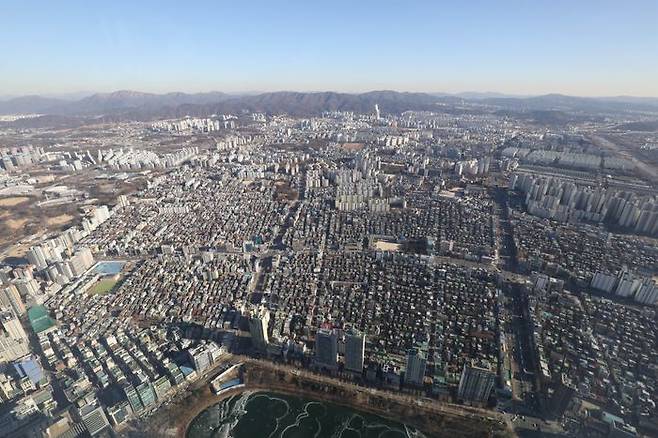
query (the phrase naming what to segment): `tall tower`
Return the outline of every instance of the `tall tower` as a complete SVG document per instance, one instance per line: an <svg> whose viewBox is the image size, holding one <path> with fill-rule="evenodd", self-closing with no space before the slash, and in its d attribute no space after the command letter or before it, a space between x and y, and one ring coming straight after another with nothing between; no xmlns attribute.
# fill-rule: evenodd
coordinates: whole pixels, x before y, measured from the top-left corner
<svg viewBox="0 0 658 438"><path fill-rule="evenodd" d="M426 358L424 353L417 349L413 348L407 351L407 355L405 377L405 383L418 386L423 384L426 368Z"/></svg>
<svg viewBox="0 0 658 438"><path fill-rule="evenodd" d="M485 404L488 400L495 381L496 375L490 364L483 362L470 361L464 364L458 389L458 399L475 404Z"/></svg>
<svg viewBox="0 0 658 438"><path fill-rule="evenodd" d="M360 373L363 372L365 344L365 334L362 333L354 329L350 329L346 334L345 339L345 368L350 371Z"/></svg>
<svg viewBox="0 0 658 438"><path fill-rule="evenodd" d="M337 368L337 357L338 353L337 342L337 335L335 331L331 329L323 329L318 330L316 334L315 355L315 361L317 365L331 369Z"/></svg>
<svg viewBox="0 0 658 438"><path fill-rule="evenodd" d="M376 120L379 120L380 118L380 111L378 105L379 104L375 104L375 116Z"/></svg>
<svg viewBox="0 0 658 438"><path fill-rule="evenodd" d="M261 307L249 320L249 327L253 345L259 349L264 350L269 342L268 329L270 317L269 311L265 307Z"/></svg>

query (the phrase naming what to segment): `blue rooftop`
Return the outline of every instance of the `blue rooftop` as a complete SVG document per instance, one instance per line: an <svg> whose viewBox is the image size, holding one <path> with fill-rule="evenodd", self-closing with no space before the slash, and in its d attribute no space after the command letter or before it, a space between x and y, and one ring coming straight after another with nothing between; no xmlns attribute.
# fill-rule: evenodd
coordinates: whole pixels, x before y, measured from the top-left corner
<svg viewBox="0 0 658 438"><path fill-rule="evenodd" d="M119 273L123 268L126 262L116 261L104 261L98 263L94 268L95 273L102 275L114 275Z"/></svg>
<svg viewBox="0 0 658 438"><path fill-rule="evenodd" d="M42 380L44 376L41 368L37 361L32 357L28 357L15 362L13 366L20 378L26 377L27 376L33 384L36 384Z"/></svg>

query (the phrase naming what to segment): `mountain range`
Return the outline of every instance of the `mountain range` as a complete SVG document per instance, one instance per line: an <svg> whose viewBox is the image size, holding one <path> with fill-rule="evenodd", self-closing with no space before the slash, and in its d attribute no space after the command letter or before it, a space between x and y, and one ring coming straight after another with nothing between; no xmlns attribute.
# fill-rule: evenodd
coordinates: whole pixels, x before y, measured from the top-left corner
<svg viewBox="0 0 658 438"><path fill-rule="evenodd" d="M552 111L598 114L614 112L645 112L658 113L658 98L642 98L625 96L602 98L578 97L555 94L536 96L510 96L493 93L432 94L389 91L375 91L357 94L330 92L276 92L242 95L234 95L218 92L188 94L179 92L162 94L157 94L123 90L110 93L98 93L74 100L39 96L23 96L0 101L0 114L35 113L52 116L81 117L100 116L116 119L146 120L166 117L197 116L248 111L297 115L315 115L325 111L341 110L362 113L372 111L376 103L383 113L398 113L408 110L431 110L476 112L481 109L519 112Z"/></svg>

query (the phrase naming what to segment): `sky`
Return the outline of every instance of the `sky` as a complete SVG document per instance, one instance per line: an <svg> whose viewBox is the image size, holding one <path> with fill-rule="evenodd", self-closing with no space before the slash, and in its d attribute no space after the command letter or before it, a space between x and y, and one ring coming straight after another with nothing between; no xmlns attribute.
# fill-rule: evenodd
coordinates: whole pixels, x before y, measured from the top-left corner
<svg viewBox="0 0 658 438"><path fill-rule="evenodd" d="M216 90L232 93L287 90L357 92L386 89L402 91L443 92L484 91L526 95L557 93L584 96L636 95L658 97L658 0L559 0L373 1L365 0L245 1L171 1L163 0L61 1L0 0L0 96L84 92L105 92L126 89L160 93L173 91L196 92Z"/></svg>

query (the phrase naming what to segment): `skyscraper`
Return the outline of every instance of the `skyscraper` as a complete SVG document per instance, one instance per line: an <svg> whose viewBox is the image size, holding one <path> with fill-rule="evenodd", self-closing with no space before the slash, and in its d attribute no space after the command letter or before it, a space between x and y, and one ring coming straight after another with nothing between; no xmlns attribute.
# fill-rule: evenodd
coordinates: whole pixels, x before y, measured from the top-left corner
<svg viewBox="0 0 658 438"><path fill-rule="evenodd" d="M483 362L478 362L473 360L464 364L463 370L461 376L458 391L458 399L467 402L474 404L485 404L488 400L495 381L496 375L489 363Z"/></svg>
<svg viewBox="0 0 658 438"><path fill-rule="evenodd" d="M415 348L408 349L406 362L405 383L412 385L419 386L423 384L426 367L426 358L425 353Z"/></svg>
<svg viewBox="0 0 658 438"><path fill-rule="evenodd" d="M355 329L349 329L345 336L345 368L350 371L361 373L363 369L364 362L365 340L365 335Z"/></svg>
<svg viewBox="0 0 658 438"><path fill-rule="evenodd" d="M316 334L315 353L315 361L317 365L328 368L333 369L337 368L337 357L338 353L337 336L336 332L331 329L319 329Z"/></svg>
<svg viewBox="0 0 658 438"><path fill-rule="evenodd" d="M249 320L249 327L252 340L254 347L259 349L264 350L269 342L268 329L270 317L269 311L264 307L262 307L253 314Z"/></svg>

